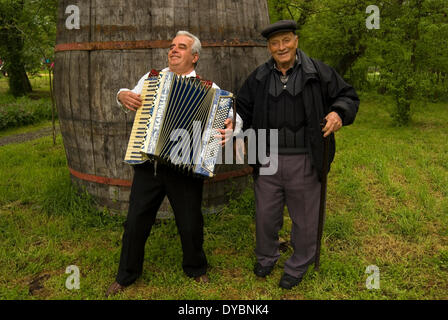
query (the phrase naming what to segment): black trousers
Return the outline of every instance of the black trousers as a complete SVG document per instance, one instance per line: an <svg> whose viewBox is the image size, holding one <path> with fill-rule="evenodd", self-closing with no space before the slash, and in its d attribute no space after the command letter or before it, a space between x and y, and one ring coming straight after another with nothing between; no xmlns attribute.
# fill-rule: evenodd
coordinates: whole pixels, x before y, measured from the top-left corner
<svg viewBox="0 0 448 320"><path fill-rule="evenodd" d="M145 244L149 236L159 208L165 196L167 196L173 209L177 228L180 235L183 253L183 261L182 266L186 275L190 277L196 277L206 273L207 261L203 248L203 218L201 208L203 185L203 180L185 175L167 166L158 164L155 175L154 163L147 162L141 165L134 166L134 175L127 218L124 224L124 232L122 240L122 248L118 273L116 279L119 284L126 286L132 284L142 274Z"/></svg>

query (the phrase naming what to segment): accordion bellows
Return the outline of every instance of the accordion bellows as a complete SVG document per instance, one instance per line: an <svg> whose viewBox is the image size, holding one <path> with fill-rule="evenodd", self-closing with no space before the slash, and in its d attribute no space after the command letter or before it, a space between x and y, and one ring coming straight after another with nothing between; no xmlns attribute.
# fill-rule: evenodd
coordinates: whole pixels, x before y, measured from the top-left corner
<svg viewBox="0 0 448 320"><path fill-rule="evenodd" d="M223 129L230 110L234 105L233 94L227 91L212 88L212 84L193 77L182 77L170 72L152 72L145 82L141 96L143 104L136 113L130 138L125 158L125 162L132 165L139 164L152 159L173 165L175 168L194 175L205 177L213 177L217 160L221 147L217 129Z"/></svg>

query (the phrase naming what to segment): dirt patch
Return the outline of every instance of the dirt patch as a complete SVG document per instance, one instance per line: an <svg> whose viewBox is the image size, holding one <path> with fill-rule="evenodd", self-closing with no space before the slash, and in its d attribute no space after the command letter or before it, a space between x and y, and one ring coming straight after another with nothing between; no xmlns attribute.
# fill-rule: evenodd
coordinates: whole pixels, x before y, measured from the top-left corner
<svg viewBox="0 0 448 320"><path fill-rule="evenodd" d="M29 284L29 291L30 295L38 295L41 290L44 289L43 282L44 282L50 278L50 274L44 274L33 278Z"/></svg>
<svg viewBox="0 0 448 320"><path fill-rule="evenodd" d="M51 136L53 131L52 127L47 127L37 131L20 134L13 135L0 138L0 146L17 143L21 143L41 138L47 136ZM57 126L56 129L56 134L59 134L60 132L59 126Z"/></svg>

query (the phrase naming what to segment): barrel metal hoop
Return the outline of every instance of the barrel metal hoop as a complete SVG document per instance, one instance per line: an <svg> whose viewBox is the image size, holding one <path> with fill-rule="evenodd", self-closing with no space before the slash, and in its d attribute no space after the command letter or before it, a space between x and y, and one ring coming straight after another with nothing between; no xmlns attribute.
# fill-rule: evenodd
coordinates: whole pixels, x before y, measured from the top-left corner
<svg viewBox="0 0 448 320"><path fill-rule="evenodd" d="M77 178L85 181L97 183L107 185L125 187L131 187L133 181L127 180L116 179L104 177L83 173L82 173L71 168L69 168L71 175ZM225 172L217 174L213 179L203 181L206 183L214 183L226 180L230 178L234 178L246 176L252 173L252 167L247 167L240 170Z"/></svg>
<svg viewBox="0 0 448 320"><path fill-rule="evenodd" d="M124 50L147 49L152 49L169 48L171 44L171 40L143 40L139 41L121 41L99 42L81 42L58 44L55 47L55 52L72 51L86 51L109 50ZM202 47L206 48L209 47L266 47L266 41L245 40L233 39L232 40L216 41L201 41Z"/></svg>
<svg viewBox="0 0 448 320"><path fill-rule="evenodd" d="M126 187L131 187L132 183L130 180L126 180L116 179L98 176L84 173L82 173L71 168L69 168L71 174L75 177L82 180L86 181L91 182L108 185Z"/></svg>

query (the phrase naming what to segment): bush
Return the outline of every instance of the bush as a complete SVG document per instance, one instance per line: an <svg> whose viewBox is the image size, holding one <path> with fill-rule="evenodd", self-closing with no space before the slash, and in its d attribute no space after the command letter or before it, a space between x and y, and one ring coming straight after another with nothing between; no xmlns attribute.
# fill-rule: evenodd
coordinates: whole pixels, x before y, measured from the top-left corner
<svg viewBox="0 0 448 320"><path fill-rule="evenodd" d="M7 96L0 100L0 130L6 130L4 129L33 124L46 120L50 120L52 118L51 105L51 100L47 98L47 99L32 100L27 97L22 97L17 99Z"/></svg>

